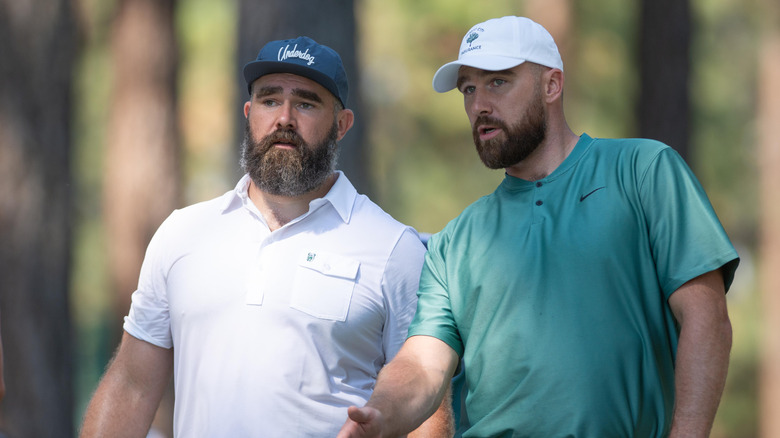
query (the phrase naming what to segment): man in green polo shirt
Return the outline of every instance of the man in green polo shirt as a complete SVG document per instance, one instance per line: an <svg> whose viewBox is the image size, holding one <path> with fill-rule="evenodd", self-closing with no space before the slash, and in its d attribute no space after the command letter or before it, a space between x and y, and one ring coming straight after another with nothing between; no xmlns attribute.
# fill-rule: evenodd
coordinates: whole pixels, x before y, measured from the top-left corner
<svg viewBox="0 0 780 438"><path fill-rule="evenodd" d="M503 17L475 25L463 39L458 60L445 65L434 75L433 88L441 93L456 88L462 93L480 158L488 167L507 171L504 180L495 192L478 200L431 239L420 284L418 310L401 353L381 372L373 395L364 408L352 407L340 436L398 436L412 429L435 411L459 363L464 369L466 413L470 424L462 437L633 437L708 436L726 378L732 334L724 297L740 260L695 176L676 152L660 142L642 139L600 139L572 133L562 112L563 64L553 39L543 27L524 17Z"/></svg>

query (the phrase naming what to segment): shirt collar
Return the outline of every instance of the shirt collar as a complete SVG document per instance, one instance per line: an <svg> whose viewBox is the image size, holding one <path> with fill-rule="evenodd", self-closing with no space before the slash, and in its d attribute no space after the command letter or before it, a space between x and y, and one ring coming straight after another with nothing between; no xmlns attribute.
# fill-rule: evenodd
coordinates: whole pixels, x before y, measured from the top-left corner
<svg viewBox="0 0 780 438"><path fill-rule="evenodd" d="M338 177L334 184L326 195L322 198L318 198L311 201L309 205L309 212L312 212L321 206L328 203L332 205L334 209L345 223L349 222L353 208L357 195L357 191L342 171L336 171ZM225 198L220 211L224 213L251 202L248 196L248 190L250 179L249 175L245 174L238 182L233 190L225 194Z"/></svg>
<svg viewBox="0 0 780 438"><path fill-rule="evenodd" d="M505 173L504 179L500 186L510 191L529 190L541 183L548 183L567 173L571 169L575 166L582 156L586 153L593 141L589 134L583 133L573 149L560 165L554 171L544 178L537 181L530 181L515 177Z"/></svg>
<svg viewBox="0 0 780 438"><path fill-rule="evenodd" d="M228 192L223 195L224 199L221 208L221 213L225 213L243 205L246 200L248 200L248 190L250 178L248 174L245 174L238 182L233 190Z"/></svg>
<svg viewBox="0 0 780 438"><path fill-rule="evenodd" d="M336 171L338 177L334 184L324 198L314 199L310 204L310 211L312 211L317 207L325 203L330 203L345 223L349 223L357 195L357 191L343 172L339 170L340 171Z"/></svg>

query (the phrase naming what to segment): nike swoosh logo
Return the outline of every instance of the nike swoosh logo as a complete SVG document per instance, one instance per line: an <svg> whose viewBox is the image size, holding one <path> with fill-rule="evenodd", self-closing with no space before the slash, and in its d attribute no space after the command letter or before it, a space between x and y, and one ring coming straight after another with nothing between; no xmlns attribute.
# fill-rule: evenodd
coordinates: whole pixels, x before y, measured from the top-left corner
<svg viewBox="0 0 780 438"><path fill-rule="evenodd" d="M594 193L600 190L605 188L604 186L595 189L587 194L581 196L580 198L580 202L584 201L585 199Z"/></svg>

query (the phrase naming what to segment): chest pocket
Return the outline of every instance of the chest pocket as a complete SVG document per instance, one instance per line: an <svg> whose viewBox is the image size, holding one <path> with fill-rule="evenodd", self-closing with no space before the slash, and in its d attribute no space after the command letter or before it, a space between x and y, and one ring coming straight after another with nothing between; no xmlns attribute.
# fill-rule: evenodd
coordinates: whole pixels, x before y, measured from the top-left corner
<svg viewBox="0 0 780 438"><path fill-rule="evenodd" d="M357 260L334 254L311 251L305 251L299 258L293 283L290 306L317 318L344 322L346 319L360 264Z"/></svg>

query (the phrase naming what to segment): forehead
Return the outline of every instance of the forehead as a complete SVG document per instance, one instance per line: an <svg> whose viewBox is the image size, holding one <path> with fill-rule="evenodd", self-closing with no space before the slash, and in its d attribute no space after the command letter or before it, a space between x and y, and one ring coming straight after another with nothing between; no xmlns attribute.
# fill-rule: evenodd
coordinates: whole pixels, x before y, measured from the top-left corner
<svg viewBox="0 0 780 438"><path fill-rule="evenodd" d="M267 88L280 89L279 92L289 92L295 90L302 90L315 93L322 99L335 99L335 97L324 87L318 83L308 78L290 73L271 73L260 77L253 83L253 89L258 90L262 88Z"/></svg>

